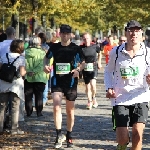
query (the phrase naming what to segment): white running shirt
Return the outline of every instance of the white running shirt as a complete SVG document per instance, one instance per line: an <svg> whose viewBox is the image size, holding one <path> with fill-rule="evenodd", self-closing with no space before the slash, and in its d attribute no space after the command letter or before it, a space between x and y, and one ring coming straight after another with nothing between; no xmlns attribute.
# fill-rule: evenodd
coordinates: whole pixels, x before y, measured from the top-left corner
<svg viewBox="0 0 150 150"><path fill-rule="evenodd" d="M149 102L150 100L150 92L149 87L146 81L146 77L149 72L150 75L150 48L146 47L145 47L144 43L141 43L141 45L140 49L137 53L133 58L130 57L128 53L125 49L125 43L119 47L118 54L118 58L116 59L117 56L116 51L117 47L115 47L111 50L108 64L105 68L104 75L104 80L105 86L107 91L108 88L113 88L117 97L115 98L111 98L111 102L112 106L119 105L131 105L137 103ZM116 66L115 63L115 59L116 61ZM114 76L113 74L114 71Z"/></svg>

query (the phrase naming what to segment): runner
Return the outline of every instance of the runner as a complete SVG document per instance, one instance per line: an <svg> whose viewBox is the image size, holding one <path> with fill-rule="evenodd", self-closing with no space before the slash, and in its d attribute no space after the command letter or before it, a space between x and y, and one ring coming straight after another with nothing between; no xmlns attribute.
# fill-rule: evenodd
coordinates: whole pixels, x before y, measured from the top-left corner
<svg viewBox="0 0 150 150"><path fill-rule="evenodd" d="M61 133L62 118L61 109L61 102L64 94L66 101L67 124L67 133L66 135L67 147L73 147L72 138L72 129L74 125L74 118L75 100L77 97L77 87L79 72L81 68L76 69L77 66L75 58L77 54L80 54L80 47L70 42L71 34L71 27L68 25L61 25L60 30L60 32L61 42L57 43L54 43L50 48L44 60L45 64L45 68L44 69L46 73L50 73L49 72L51 68L47 65L49 64L49 60L52 56L54 59L53 63L54 71L54 75L51 80L51 89L53 101L53 111L54 121L56 129L56 135L57 133L55 144L55 148L59 148L62 146L62 142L65 140L65 136Z"/></svg>
<svg viewBox="0 0 150 150"><path fill-rule="evenodd" d="M150 49L141 43L141 39L143 31L141 26L139 22L132 20L127 24L126 33L127 38L127 42L119 46L117 51L116 46L110 53L110 59L108 64L105 69L104 78L106 89L107 90L106 97L110 99L113 107L115 120L117 139L118 147L117 145L117 150L126 150L129 139L129 135L128 126L132 127L132 150L142 150L142 140L143 132L148 116L148 104L149 100L148 98L150 94L148 85L146 82L146 77L150 71L148 68L150 64L147 60L150 60ZM148 83L150 78L147 78Z"/></svg>
<svg viewBox="0 0 150 150"><path fill-rule="evenodd" d="M123 44L123 43L127 42L127 40L126 36L120 36L119 39L119 45Z"/></svg>
<svg viewBox="0 0 150 150"><path fill-rule="evenodd" d="M109 54L113 47L116 46L118 46L114 43L113 36L109 36L108 39L108 44L104 46L104 52L106 64L108 64L109 58Z"/></svg>
<svg viewBox="0 0 150 150"><path fill-rule="evenodd" d="M82 61L85 61L85 66L83 72L83 76L85 84L87 97L88 97L88 103L86 107L88 110L92 109L92 107L97 108L98 104L96 100L96 81L98 73L98 69L102 68L101 67L101 58L100 47L95 44L91 45L91 40L92 42L91 35L88 33L84 33L83 36L84 45L81 46L82 50L82 52L83 56ZM98 54L98 62L97 59L97 52Z"/></svg>

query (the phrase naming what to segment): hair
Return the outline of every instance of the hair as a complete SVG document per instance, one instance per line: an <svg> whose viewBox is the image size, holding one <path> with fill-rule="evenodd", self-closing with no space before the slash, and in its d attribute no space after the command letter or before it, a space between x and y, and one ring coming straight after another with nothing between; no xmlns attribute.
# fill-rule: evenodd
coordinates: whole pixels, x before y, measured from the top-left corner
<svg viewBox="0 0 150 150"><path fill-rule="evenodd" d="M126 36L123 35L119 37L119 40L123 37L127 38L126 37Z"/></svg>
<svg viewBox="0 0 150 150"><path fill-rule="evenodd" d="M19 53L20 54L24 52L24 42L21 40L13 40L11 43L10 47L10 51L13 53Z"/></svg>
<svg viewBox="0 0 150 150"><path fill-rule="evenodd" d="M43 28L39 26L39 28L38 26L35 30L35 35L37 35L42 32L43 32Z"/></svg>
<svg viewBox="0 0 150 150"><path fill-rule="evenodd" d="M57 37L53 37L51 40L52 43L55 43L57 41Z"/></svg>
<svg viewBox="0 0 150 150"><path fill-rule="evenodd" d="M108 40L111 36L113 39L113 35L109 35L108 38Z"/></svg>
<svg viewBox="0 0 150 150"><path fill-rule="evenodd" d="M46 41L46 37L45 33L41 32L37 34L39 35L37 36L41 39L41 43L45 43Z"/></svg>
<svg viewBox="0 0 150 150"><path fill-rule="evenodd" d="M15 32L15 31L14 27L8 27L6 30L6 34L8 37L12 36Z"/></svg>

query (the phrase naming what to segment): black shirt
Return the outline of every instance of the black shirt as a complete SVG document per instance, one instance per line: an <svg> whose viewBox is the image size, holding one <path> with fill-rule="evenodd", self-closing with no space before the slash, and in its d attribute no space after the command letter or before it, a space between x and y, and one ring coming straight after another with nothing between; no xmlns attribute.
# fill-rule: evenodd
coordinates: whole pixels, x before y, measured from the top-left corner
<svg viewBox="0 0 150 150"><path fill-rule="evenodd" d="M81 51L80 47L73 43L69 43L71 44L67 46L63 46L62 47L61 42L57 43L53 43L48 51L46 55L46 57L50 59L51 58L53 57L54 58L53 65L54 71L54 75L57 77L65 77L63 76L68 77L72 77L72 74L71 73L67 74L63 74L63 75L56 74L56 63L70 63L71 70L70 71L77 67L77 63L76 58L78 54L81 55Z"/></svg>
<svg viewBox="0 0 150 150"><path fill-rule="evenodd" d="M84 61L86 62L84 63L93 63L97 61L97 53L100 53L100 47L95 44L87 47L84 45L80 46L82 50L82 56L81 60Z"/></svg>

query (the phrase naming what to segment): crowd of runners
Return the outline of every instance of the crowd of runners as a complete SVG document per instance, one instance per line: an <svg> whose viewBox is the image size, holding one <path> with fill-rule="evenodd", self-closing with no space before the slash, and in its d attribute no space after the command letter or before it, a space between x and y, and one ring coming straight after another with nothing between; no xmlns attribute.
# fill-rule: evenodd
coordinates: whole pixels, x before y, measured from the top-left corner
<svg viewBox="0 0 150 150"><path fill-rule="evenodd" d="M125 35L118 37L115 35L111 35L103 39L99 39L86 32L81 35L72 35L72 27L66 24L61 24L59 33L53 32L51 40L48 40L45 33L40 28L36 28L34 38L30 41L23 41L15 38L15 29L12 27L8 27L5 32L7 38L0 42L0 67L2 68L4 64L11 63L16 67L16 74L15 74L12 82L8 82L1 78L1 68L0 71L0 134L3 135L6 131L13 135L18 134L24 134L24 131L19 129L19 121L24 121L24 115L31 118L34 106L38 118L43 116L42 112L43 108L47 103L47 97L49 92L51 93L53 104L53 111L54 123L56 130L56 139L54 145L56 149L61 148L62 142L67 141L67 147L73 148L72 132L74 124L74 119L75 101L77 97L78 79L83 78L85 85L85 93L87 97L87 103L85 109L89 110L97 108L99 104L96 99L96 81L98 74L98 70L102 68L102 55L105 57L106 65L104 73L104 80L106 91L106 97L111 100L112 110L113 129L116 131L117 146L116 150L126 150L129 142L132 141L132 150L142 150L142 138L145 125L148 118L149 102L150 67L150 51L148 46L145 42L143 36L143 32L141 24L134 20L130 20L125 28ZM61 102L64 97L66 101L66 112L67 116L66 123L66 135L62 134L62 121ZM129 136L129 127L132 127L132 137Z"/></svg>

